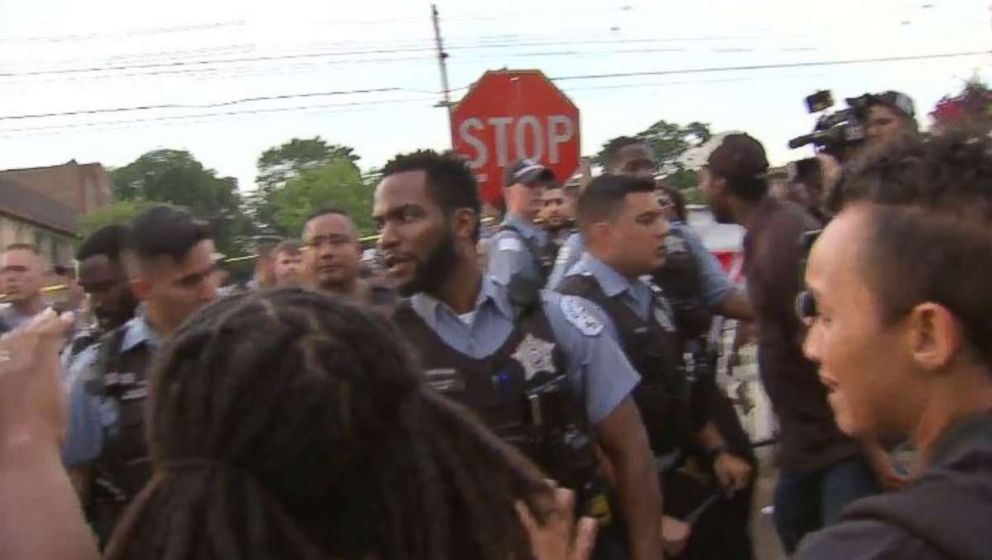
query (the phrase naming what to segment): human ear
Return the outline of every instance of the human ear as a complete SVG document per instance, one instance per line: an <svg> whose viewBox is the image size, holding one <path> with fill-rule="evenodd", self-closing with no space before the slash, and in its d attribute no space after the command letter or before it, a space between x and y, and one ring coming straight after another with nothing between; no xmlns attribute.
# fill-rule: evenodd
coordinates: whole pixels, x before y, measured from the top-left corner
<svg viewBox="0 0 992 560"><path fill-rule="evenodd" d="M928 302L917 305L909 314L908 321L907 341L912 359L925 371L940 371L950 364L962 348L964 335L960 320L948 308L935 303Z"/></svg>

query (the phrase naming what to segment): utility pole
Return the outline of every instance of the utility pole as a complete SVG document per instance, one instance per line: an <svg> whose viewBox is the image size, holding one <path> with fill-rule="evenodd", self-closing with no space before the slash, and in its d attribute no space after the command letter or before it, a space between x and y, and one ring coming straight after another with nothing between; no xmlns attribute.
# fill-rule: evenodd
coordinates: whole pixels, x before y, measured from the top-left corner
<svg viewBox="0 0 992 560"><path fill-rule="evenodd" d="M444 51L443 42L440 30L439 12L435 4L432 4L431 8L437 55L441 77L442 95L442 99L435 107L444 107L447 111L449 128L450 130L452 119L452 103L450 97L450 88L448 79L446 61L448 54Z"/></svg>

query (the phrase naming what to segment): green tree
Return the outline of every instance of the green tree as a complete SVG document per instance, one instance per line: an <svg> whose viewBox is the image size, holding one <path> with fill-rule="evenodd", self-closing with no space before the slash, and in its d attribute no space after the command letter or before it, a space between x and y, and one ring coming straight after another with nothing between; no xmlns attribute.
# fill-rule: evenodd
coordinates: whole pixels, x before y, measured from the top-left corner
<svg viewBox="0 0 992 560"><path fill-rule="evenodd" d="M652 148L658 168L666 177L666 181L676 188L681 189L693 188L699 184L696 172L685 168L679 159L688 149L700 145L711 137L710 125L699 122L692 122L684 126L663 120L659 120L633 137L642 140ZM605 165L605 147L614 140L610 140L593 160L600 165Z"/></svg>
<svg viewBox="0 0 992 560"><path fill-rule="evenodd" d="M112 171L115 197L120 202L134 202L134 207L122 206L115 211L126 212L150 203L167 203L187 209L196 217L210 222L218 248L230 256L244 254L244 241L252 234L252 223L243 210L243 202L237 187L237 180L231 177L218 177L215 171L206 168L187 151L164 149L146 153L130 164Z"/></svg>
<svg viewBox="0 0 992 560"><path fill-rule="evenodd" d="M329 144L319 136L309 139L301 139L295 138L279 146L269 149L262 153L257 162L257 188L249 197L250 210L257 223L263 228L282 235L293 234L285 230L276 216L278 209L275 201L277 193L291 181L307 171L316 169L335 159L346 160L354 165L360 158L351 147L335 144Z"/></svg>
<svg viewBox="0 0 992 560"><path fill-rule="evenodd" d="M363 180L363 176L353 160L345 156L336 156L322 166L304 171L298 176L288 181L286 185L274 192L272 199L274 210L275 224L295 237L300 235L306 220L313 212L326 207L333 207L345 210L352 216L360 235L368 235L374 231L374 224L371 217L372 207L373 188Z"/></svg>
<svg viewBox="0 0 992 560"><path fill-rule="evenodd" d="M117 201L108 206L89 212L81 217L80 226L80 235L84 238L104 226L116 224L124 224L143 211L157 204L162 204L144 200L135 199Z"/></svg>

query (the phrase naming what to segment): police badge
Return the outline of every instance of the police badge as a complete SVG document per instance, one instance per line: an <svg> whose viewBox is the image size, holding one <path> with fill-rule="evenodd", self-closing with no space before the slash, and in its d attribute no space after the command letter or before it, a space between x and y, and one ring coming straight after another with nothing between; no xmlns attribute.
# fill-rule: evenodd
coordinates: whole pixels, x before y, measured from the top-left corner
<svg viewBox="0 0 992 560"><path fill-rule="evenodd" d="M525 377L528 381L536 374L541 372L556 373L553 359L553 351L556 344L549 342L534 337L531 333L526 336L517 347L512 357L524 367Z"/></svg>

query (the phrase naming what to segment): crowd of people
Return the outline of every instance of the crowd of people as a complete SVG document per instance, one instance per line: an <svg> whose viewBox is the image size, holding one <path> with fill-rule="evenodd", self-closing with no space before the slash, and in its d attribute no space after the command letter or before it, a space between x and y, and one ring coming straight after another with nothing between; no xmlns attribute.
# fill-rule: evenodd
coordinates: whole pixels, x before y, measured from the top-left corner
<svg viewBox="0 0 992 560"><path fill-rule="evenodd" d="M760 375L778 422L774 523L786 552L798 559L987 559L992 502L992 305L987 288L992 278L992 138L965 128L923 137L902 97L881 94L867 110L867 140L839 161L824 155L807 162L786 188L773 188L764 147L745 132L717 135L700 149L702 189L715 220L744 227L743 287L734 283L688 223L682 193L663 184L649 144L623 137L607 145L604 172L581 185L564 185L541 163L524 159L505 169L505 216L486 236L477 180L459 155L423 150L397 156L384 167L372 210L379 234L373 263L366 259L352 215L329 204L308 219L298 240L285 240L260 254L254 285L238 293L219 293L219 259L208 227L181 210L162 206L91 234L78 248L78 284L86 294L91 322L43 308L43 259L31 245L10 246L2 255L3 288L12 304L0 313L0 558L51 559L294 559L748 559L754 557L749 526L758 461L731 402L717 385L711 324L716 316L754 323ZM918 460L908 472L891 457L896 444L915 448Z"/></svg>

